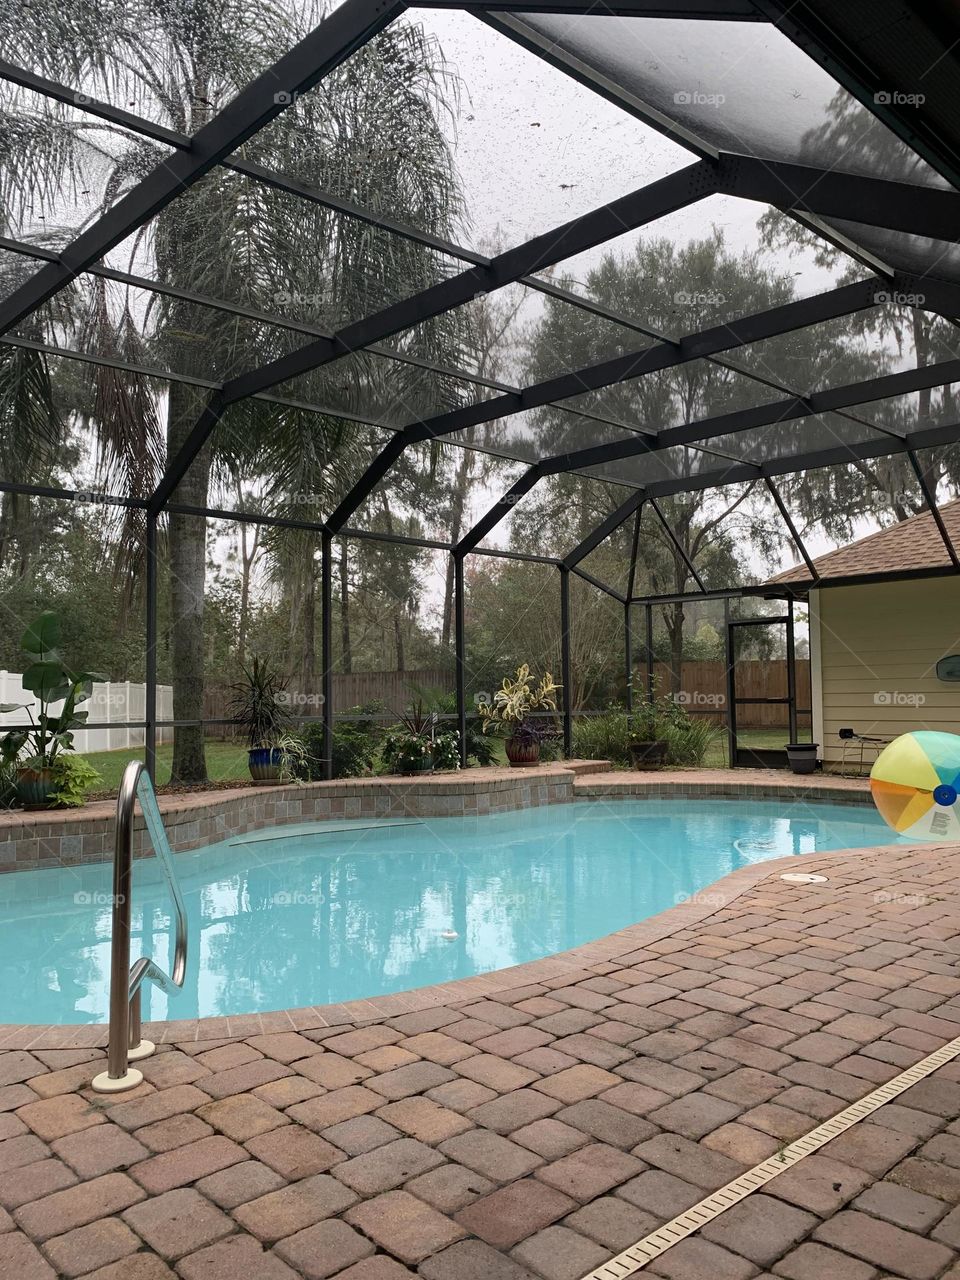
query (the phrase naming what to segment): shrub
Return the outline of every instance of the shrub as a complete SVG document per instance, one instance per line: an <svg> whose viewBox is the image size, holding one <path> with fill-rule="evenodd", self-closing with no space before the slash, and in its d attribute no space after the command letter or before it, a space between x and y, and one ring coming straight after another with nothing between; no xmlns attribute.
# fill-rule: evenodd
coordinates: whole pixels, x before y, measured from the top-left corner
<svg viewBox="0 0 960 1280"><path fill-rule="evenodd" d="M433 764L435 770L456 770L461 769L459 732L455 730L442 730L435 735L433 746Z"/></svg>
<svg viewBox="0 0 960 1280"><path fill-rule="evenodd" d="M498 763L498 754L493 742L483 734L481 721L478 715L467 716L465 741L468 761L472 759L482 768ZM413 691L429 711L434 711L445 717L455 716L457 711L456 694L435 688L424 689L412 684ZM454 723L448 718L441 722L445 724Z"/></svg>
<svg viewBox="0 0 960 1280"><path fill-rule="evenodd" d="M343 721L336 724L333 732L332 777L337 778L359 776L372 772L385 732L382 726L374 717L386 712L386 705L377 699L368 703L349 709L345 714L360 716L359 720ZM323 725L317 721L304 727L300 735L306 749L305 776L312 781L323 779Z"/></svg>
<svg viewBox="0 0 960 1280"><path fill-rule="evenodd" d="M16 782L18 747L17 743L9 734L0 738L0 808L12 808L17 801Z"/></svg>
<svg viewBox="0 0 960 1280"><path fill-rule="evenodd" d="M703 717L691 717L683 710L683 720L677 719L668 725L663 734L668 743L666 763L677 766L697 766L702 765L711 747L723 734L722 727Z"/></svg>
<svg viewBox="0 0 960 1280"><path fill-rule="evenodd" d="M723 728L704 718L691 716L683 706L666 697L642 706L633 717L621 708L612 707L598 715L581 717L575 720L573 731L573 750L578 759L609 759L614 767L631 767L630 742L632 738L644 739L660 738L668 742L665 765L686 767L702 765L711 747L723 733ZM652 722L638 726L638 720L645 717Z"/></svg>
<svg viewBox="0 0 960 1280"><path fill-rule="evenodd" d="M70 753L63 753L58 756L53 766L57 788L50 798L52 803L58 807L79 807L85 804L88 792L104 782L102 777L92 765L83 756Z"/></svg>
<svg viewBox="0 0 960 1280"><path fill-rule="evenodd" d="M572 744L574 756L581 759L606 760L619 767L628 767L631 762L629 747L631 732L629 718L626 712L620 708L612 707L600 714L575 718Z"/></svg>

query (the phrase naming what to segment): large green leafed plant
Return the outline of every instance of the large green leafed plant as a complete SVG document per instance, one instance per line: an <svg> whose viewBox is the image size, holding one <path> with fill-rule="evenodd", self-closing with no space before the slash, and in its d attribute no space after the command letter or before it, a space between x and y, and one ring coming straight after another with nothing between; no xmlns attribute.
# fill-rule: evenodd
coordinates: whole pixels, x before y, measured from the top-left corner
<svg viewBox="0 0 960 1280"><path fill-rule="evenodd" d="M61 752L69 751L73 744L73 731L85 725L89 712L76 709L90 697L93 681L104 677L88 672L77 672L66 665L60 652L61 628L59 615L46 610L26 628L21 639L21 647L27 660L26 669L21 677L23 688L34 695L37 701L36 714L31 703L0 704L1 712L24 711L31 722L32 728L8 730L2 737L2 753L7 760L14 760L22 767L40 770L54 767ZM57 712L53 708L56 703L62 704Z"/></svg>
<svg viewBox="0 0 960 1280"><path fill-rule="evenodd" d="M530 718L537 712L557 712L556 695L561 686L555 683L551 674L547 672L536 682L528 664L523 664L517 670L515 680L505 676L500 689L495 692L492 703L481 703L478 708L485 733L492 732L508 737L516 735L529 725Z"/></svg>

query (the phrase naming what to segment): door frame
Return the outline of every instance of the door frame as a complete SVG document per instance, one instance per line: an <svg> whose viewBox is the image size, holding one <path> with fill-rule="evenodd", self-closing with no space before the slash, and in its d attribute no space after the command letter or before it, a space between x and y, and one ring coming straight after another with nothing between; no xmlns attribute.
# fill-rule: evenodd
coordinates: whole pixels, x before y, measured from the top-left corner
<svg viewBox="0 0 960 1280"><path fill-rule="evenodd" d="M795 626L793 599L786 601L786 613L776 616L726 620L727 693L727 730L730 767L765 768L786 768L788 763L786 750L739 747L737 740L737 707L741 705L786 705L788 709L788 735L791 742L797 741L798 713L796 702ZM736 686L736 669L735 636L738 628L786 626L786 657L787 697L769 698L747 698L738 696Z"/></svg>

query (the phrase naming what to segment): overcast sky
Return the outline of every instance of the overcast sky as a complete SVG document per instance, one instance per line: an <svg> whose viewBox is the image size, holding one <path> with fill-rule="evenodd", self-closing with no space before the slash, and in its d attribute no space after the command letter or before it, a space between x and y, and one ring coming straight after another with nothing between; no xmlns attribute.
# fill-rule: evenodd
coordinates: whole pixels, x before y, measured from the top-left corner
<svg viewBox="0 0 960 1280"><path fill-rule="evenodd" d="M462 97L459 118L450 135L471 221L463 236L469 246L489 252L493 246L510 247L679 169L694 159L693 154L465 12L412 9L409 15L436 36L447 60L460 78ZM767 206L730 197L714 196L589 252L560 268L581 280L606 251L629 252L640 237L663 235L682 243L720 228L733 251L753 250L758 242L757 222ZM794 273L796 292L801 296L829 288L834 279L805 255L777 264ZM473 493L473 515L480 515L496 495L488 489ZM510 535L508 519L487 540L487 545L505 545ZM834 543L815 536L810 541L814 554L829 550ZM782 561L784 568L799 559L786 543ZM524 307L524 321L530 320L529 306ZM759 562L751 568L762 574Z"/></svg>

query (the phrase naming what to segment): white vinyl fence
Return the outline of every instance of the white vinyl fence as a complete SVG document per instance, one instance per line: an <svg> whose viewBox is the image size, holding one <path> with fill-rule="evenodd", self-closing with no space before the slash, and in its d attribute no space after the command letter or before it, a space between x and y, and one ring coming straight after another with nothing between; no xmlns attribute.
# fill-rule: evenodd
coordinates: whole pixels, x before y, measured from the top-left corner
<svg viewBox="0 0 960 1280"><path fill-rule="evenodd" d="M109 682L94 682L91 695L78 709L87 711L89 721L95 723L112 723L144 720L146 709L146 684L126 681ZM79 752L88 752L144 746L145 729L119 727L76 730L74 736L74 749ZM0 704L27 704L36 717L37 701L34 695L24 690L19 674L0 670ZM172 719L172 686L160 685L157 690L157 719ZM30 722L26 710L0 713L0 730L6 725L24 725ZM157 735L158 742L172 741L173 728L160 728ZM56 713L62 704L57 702L52 709Z"/></svg>

